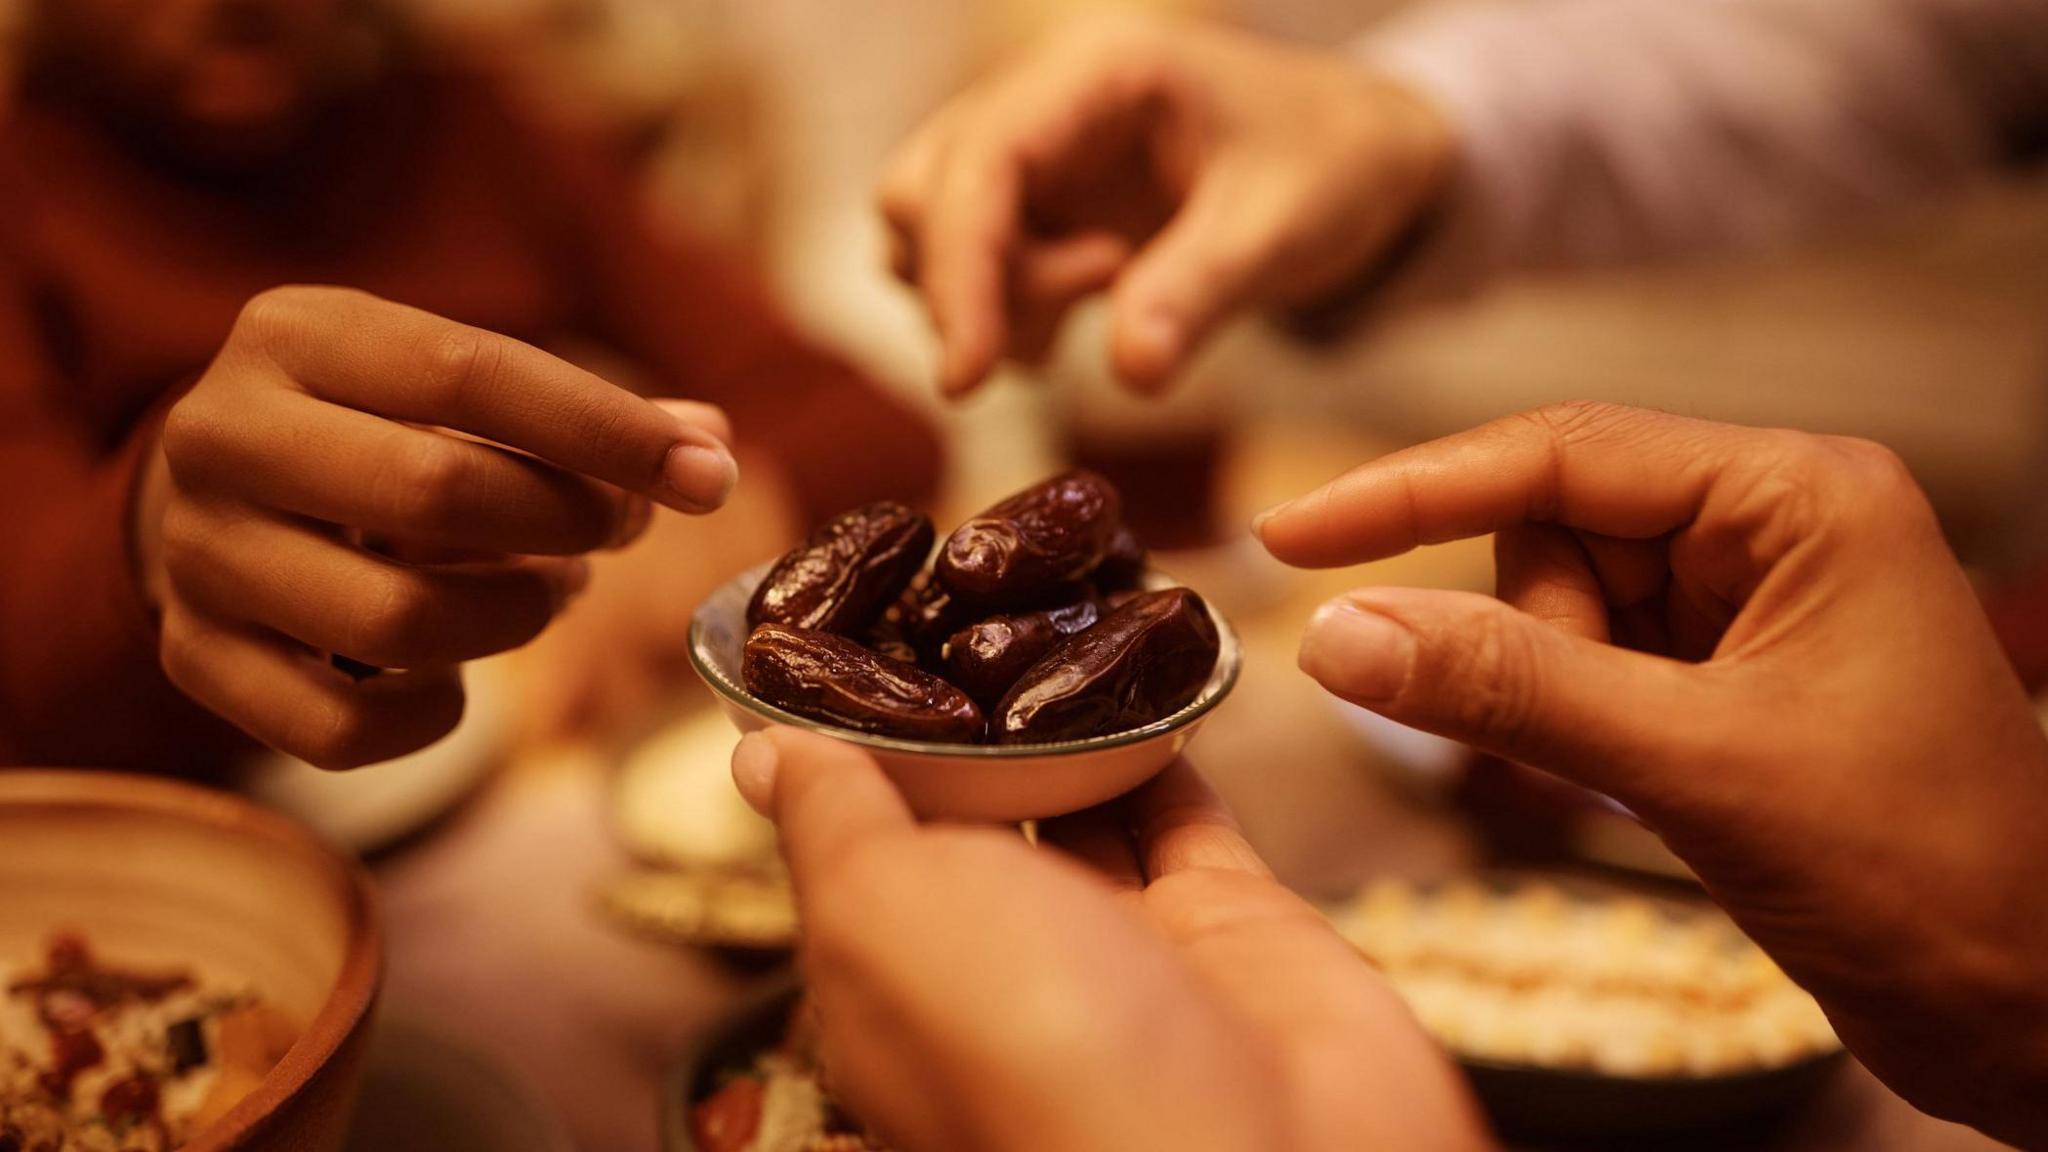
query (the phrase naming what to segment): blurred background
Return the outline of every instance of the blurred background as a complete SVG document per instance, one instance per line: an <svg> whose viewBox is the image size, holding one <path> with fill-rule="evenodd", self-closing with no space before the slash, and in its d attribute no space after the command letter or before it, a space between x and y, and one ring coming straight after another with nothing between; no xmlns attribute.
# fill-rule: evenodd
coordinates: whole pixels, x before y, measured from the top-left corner
<svg viewBox="0 0 2048 1152"><path fill-rule="evenodd" d="M1321 417L1340 402L1357 421L1402 440L1429 436L1552 399L1602 397L1745 422L1779 423L1872 436L1902 451L1970 550L1995 546L1970 534L2003 523L2016 495L2048 479L2048 180L2001 185L1813 251L1508 285L1469 303L1380 320L1338 352L1305 358L1255 338L1238 341L1225 368L1238 400L1276 418ZM882 272L881 237L868 194L880 161L920 118L997 57L1095 0L884 0L845 6L803 0L404 0L423 20L484 41L527 74L564 116L604 123L643 144L649 195L665 208L758 251L802 318L885 379L925 396L931 355L922 317ZM990 492L1037 473L1050 442L1017 434L1051 418L1046 391L1009 386L947 415L962 487ZM1153 6L1219 17L1279 35L1340 44L1399 6L1380 0L1152 0Z"/></svg>
<svg viewBox="0 0 2048 1152"><path fill-rule="evenodd" d="M1331 705L1292 670L1298 625L1319 599L1360 580L1490 587L1485 542L1433 549L1356 573L1290 574L1252 554L1243 527L1251 513L1378 452L1552 400L1597 397L1729 420L1857 434L1892 444L1931 492L1968 563L2000 569L2048 546L2048 526L2023 522L2048 479L2048 177L2015 176L1854 234L1767 256L1502 284L1471 300L1371 318L1338 346L1303 347L1250 322L1222 338L1166 403L1125 400L1105 381L1099 316L1078 315L1051 361L950 407L932 400L933 346L921 311L887 275L871 187L886 153L953 92L1036 34L1095 2L1052 0L390 0L419 29L505 71L551 116L632 156L644 210L754 257L804 327L933 415L950 446L942 525L1074 457L1103 468L1130 488L1142 535L1168 550L1171 569L1225 607L1246 635L1248 674L1238 697L1204 737L1200 757L1284 878L1313 895L1339 896L1375 874L1446 875L1489 859L1496 847L1438 804L1459 756ZM686 895L642 881L759 862L772 848L724 782L731 734L687 683L652 715L594 742L519 742L511 684L547 678L543 655L479 670L473 716L433 762L340 777L283 776L258 788L375 855L392 927L391 1009L502 1060L586 1149L652 1149L661 1072L749 982L747 972L667 945ZM1153 0L1153 5L1335 46L1397 8L1380 0ZM1911 1143L1912 1113L1864 1077L1802 1147L1962 1147L1936 1139ZM1670 863L1624 820L1576 831L1575 854L1655 870ZM18 36L21 0L0 0L0 36ZM738 555L706 546L703 562L730 576ZM500 787L478 788L478 763L497 770Z"/></svg>

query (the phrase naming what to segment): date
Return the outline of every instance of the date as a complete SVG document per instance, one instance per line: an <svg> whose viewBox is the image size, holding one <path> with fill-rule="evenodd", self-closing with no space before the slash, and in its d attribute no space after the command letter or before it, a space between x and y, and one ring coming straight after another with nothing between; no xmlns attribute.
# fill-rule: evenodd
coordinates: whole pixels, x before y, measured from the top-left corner
<svg viewBox="0 0 2048 1152"><path fill-rule="evenodd" d="M995 706L1024 673L1063 639L1093 627L1103 615L1101 605L1092 598L1085 598L1059 607L993 616L953 633L944 647L945 676L986 708Z"/></svg>
<svg viewBox="0 0 2048 1152"><path fill-rule="evenodd" d="M1163 718L1192 702L1209 678L1220 650L1219 635L1199 595L1182 587L1138 595L1090 629L1063 640L1023 674L997 706L992 723L992 739L1001 744L1041 743L1074 740L1137 728Z"/></svg>
<svg viewBox="0 0 2048 1152"><path fill-rule="evenodd" d="M819 721L874 734L917 740L952 743L978 743L987 727L981 709L960 689L917 667L884 657L849 639L824 632L767 623L753 629L742 651L742 677L748 692L786 711Z"/></svg>
<svg viewBox="0 0 2048 1152"><path fill-rule="evenodd" d="M1121 522L1121 498L1113 486L1094 472L1075 469L1014 494L961 525L946 539L934 566L935 575L956 598L980 610L1014 609L1048 595L1056 585L1086 576L1101 563Z"/></svg>
<svg viewBox="0 0 2048 1152"><path fill-rule="evenodd" d="M826 523L769 569L748 605L747 620L750 627L771 623L844 635L856 633L873 623L912 580L931 551L935 536L931 520L898 503L881 502L847 512Z"/></svg>

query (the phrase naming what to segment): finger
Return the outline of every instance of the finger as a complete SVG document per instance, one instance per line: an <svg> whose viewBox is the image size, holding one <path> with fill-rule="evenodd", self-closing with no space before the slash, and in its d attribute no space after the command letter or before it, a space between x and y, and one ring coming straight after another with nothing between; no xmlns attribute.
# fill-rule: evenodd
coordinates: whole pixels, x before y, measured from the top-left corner
<svg viewBox="0 0 2048 1152"><path fill-rule="evenodd" d="M753 805L776 824L784 854L800 896L811 884L827 882L836 866L866 842L915 834L916 824L908 806L869 754L851 745L822 736L785 728L773 728L745 736L733 754L734 782Z"/></svg>
<svg viewBox="0 0 2048 1152"><path fill-rule="evenodd" d="M1116 372L1129 384L1147 391L1162 387L1219 324L1252 301L1271 268L1290 219L1288 206L1253 180L1225 171L1204 174L1176 215L1134 259L1113 291L1111 353Z"/></svg>
<svg viewBox="0 0 2048 1152"><path fill-rule="evenodd" d="M960 395L972 389L993 369L1008 340L1003 282L1019 214L1019 181L1013 158L997 143L977 141L954 144L941 167L935 194L925 215L918 243L920 284L942 344L940 388L946 395Z"/></svg>
<svg viewBox="0 0 2048 1152"><path fill-rule="evenodd" d="M1568 530L1549 525L1530 524L1507 527L1495 534L1496 596L1512 608L1567 633L1604 643L1609 639L1606 600L1592 564L1577 538Z"/></svg>
<svg viewBox="0 0 2048 1152"><path fill-rule="evenodd" d="M588 577L587 563L580 559L460 566L413 566L374 555L301 525L262 517L216 512L183 502L166 514L163 531L164 560L180 597L208 616L262 625L317 649L383 668L413 668L453 664L521 646L539 634Z"/></svg>
<svg viewBox="0 0 2048 1152"><path fill-rule="evenodd" d="M1648 539L1685 525L1698 513L1717 473L1742 457L1763 433L1617 406L1573 404L1528 412L1382 457L1260 517L1254 528L1274 556L1298 567L1336 566L1395 555L1416 546L1476 536L1524 522L1553 522L1613 537Z"/></svg>
<svg viewBox="0 0 2048 1152"><path fill-rule="evenodd" d="M935 178L936 161L943 151L953 110L947 108L936 115L886 162L876 192L877 204L887 229L892 273L907 284L918 283L918 242Z"/></svg>
<svg viewBox="0 0 2048 1152"><path fill-rule="evenodd" d="M1634 804L1707 794L1714 780L1684 762L1689 750L1724 746L1726 716L1742 714L1750 702L1732 697L1740 689L1718 675L1679 662L1607 646L1541 623L1486 595L1401 588L1356 590L1322 607L1307 627L1300 653L1300 667L1334 694L1403 724L1461 741L1509 759L1552 771Z"/></svg>
<svg viewBox="0 0 2048 1152"><path fill-rule="evenodd" d="M233 415L186 407L166 431L165 452L180 486L194 493L228 495L309 518L427 545L512 554L573 554L629 539L639 516L621 490L569 473L533 458L469 439L407 425L291 391L271 390L240 395ZM278 430L276 435L249 435L252 427Z"/></svg>
<svg viewBox="0 0 2048 1152"><path fill-rule="evenodd" d="M559 466L652 497L681 511L701 513L721 506L737 479L737 467L724 442L666 409L520 341L347 289L297 287L270 291L252 301L238 322L278 367L307 391L338 404L400 420L455 428L540 457Z"/></svg>
<svg viewBox="0 0 2048 1152"><path fill-rule="evenodd" d="M684 398L656 397L651 401L654 405L683 423L707 433L722 444L730 446L734 441L735 431L729 415L718 405Z"/></svg>
<svg viewBox="0 0 2048 1152"><path fill-rule="evenodd" d="M1143 888L1144 876L1133 840L1129 816L1122 803L1113 802L1043 822L1039 825L1038 838L1040 845L1061 852L1096 871L1116 890L1135 893Z"/></svg>
<svg viewBox="0 0 2048 1152"><path fill-rule="evenodd" d="M1200 869L1223 871L1270 879L1270 869L1244 838L1234 818L1218 796L1185 760L1178 760L1129 798L1130 817L1147 880L1155 881L1178 872Z"/></svg>
<svg viewBox="0 0 2048 1152"><path fill-rule="evenodd" d="M1056 339L1065 316L1078 301L1109 286L1130 256L1130 244L1123 237L1107 232L1086 232L1053 240L1028 242L1017 253L1011 267L1009 355L1028 364L1042 360Z"/></svg>
<svg viewBox="0 0 2048 1152"><path fill-rule="evenodd" d="M312 653L276 635L215 621L174 604L167 607L163 621L162 658L167 677L190 697L266 745L323 768L337 769L384 761L427 746L453 730L463 714L464 698L458 671L449 667L384 674L357 683Z"/></svg>

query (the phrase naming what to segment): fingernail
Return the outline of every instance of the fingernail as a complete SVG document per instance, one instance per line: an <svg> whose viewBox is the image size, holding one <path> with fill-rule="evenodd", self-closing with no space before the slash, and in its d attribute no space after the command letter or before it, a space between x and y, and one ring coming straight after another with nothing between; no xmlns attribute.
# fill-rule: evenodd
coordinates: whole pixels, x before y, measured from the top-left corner
<svg viewBox="0 0 2048 1152"><path fill-rule="evenodd" d="M735 748L731 762L732 777L735 785L750 807L763 816L772 816L771 808L779 755L774 743L763 733L752 733L743 737Z"/></svg>
<svg viewBox="0 0 2048 1152"><path fill-rule="evenodd" d="M1418 649L1413 635L1405 626L1388 616L1364 608L1346 599L1337 599L1322 606L1309 621L1298 656L1299 667L1335 694L1356 701L1385 701L1398 696L1407 681Z"/></svg>
<svg viewBox="0 0 2048 1152"><path fill-rule="evenodd" d="M739 480L737 464L729 451L721 445L715 446L697 443L681 443L671 449L664 464L665 503L689 513L702 513L712 511L722 506Z"/></svg>
<svg viewBox="0 0 2048 1152"><path fill-rule="evenodd" d="M1265 528L1272 519L1285 508L1287 504L1283 503L1269 508L1257 514L1251 522L1251 528L1254 535L1263 539Z"/></svg>

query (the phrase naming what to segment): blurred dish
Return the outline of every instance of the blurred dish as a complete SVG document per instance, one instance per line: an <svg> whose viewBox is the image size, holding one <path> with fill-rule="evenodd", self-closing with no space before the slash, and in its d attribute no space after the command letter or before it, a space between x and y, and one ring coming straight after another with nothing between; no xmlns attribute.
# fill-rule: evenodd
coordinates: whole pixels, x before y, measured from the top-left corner
<svg viewBox="0 0 2048 1152"><path fill-rule="evenodd" d="M649 871L632 873L609 882L602 894L604 909L617 921L640 934L674 943L776 957L796 947L798 925L794 898L786 876L779 871L699 869L684 871Z"/></svg>
<svg viewBox="0 0 2048 1152"><path fill-rule="evenodd" d="M792 981L773 984L712 1027L700 1045L675 1064L663 1086L662 1152L879 1152L885 1146L859 1134L859 1128L825 1094L811 1050L812 1040L795 1016L801 997L800 987Z"/></svg>
<svg viewBox="0 0 2048 1152"><path fill-rule="evenodd" d="M746 609L756 587L770 566L764 563L720 587L696 610L691 629L691 660L735 725L747 732L774 724L800 728L861 746L873 754L915 810L926 817L991 822L1012 822L1063 814L1101 803L1136 788L1179 756L1211 710L1232 690L1241 668L1241 654L1235 633L1213 606L1207 609L1220 637L1221 649L1211 676L1193 701L1169 717L1133 730L1076 741L1031 745L967 745L907 740L868 734L800 717L763 702L744 689L740 672L742 646L747 639ZM1146 575L1147 588L1172 588L1176 583L1156 573Z"/></svg>
<svg viewBox="0 0 2048 1152"><path fill-rule="evenodd" d="M171 973L187 977L197 989L233 989L274 1009L283 1055L223 1114L200 1127L184 1146L189 1152L329 1152L340 1147L355 1094L369 1016L381 976L381 943L367 880L360 870L296 822L230 795L159 779L111 773L11 770L0 777L0 953L11 967L41 965L43 949L54 934L75 933L109 964L134 973ZM225 1044L216 1026L201 1034L205 1043Z"/></svg>
<svg viewBox="0 0 2048 1152"><path fill-rule="evenodd" d="M777 858L773 825L749 808L732 783L729 760L740 735L718 711L701 708L663 729L633 749L624 761L613 790L614 823L623 846L638 860L678 869L773 867Z"/></svg>
<svg viewBox="0 0 2048 1152"><path fill-rule="evenodd" d="M1423 1024L1465 1067L1495 1123L1505 1132L1578 1138L1687 1131L1759 1120L1804 1098L1841 1063L1842 1047L1817 1004L1710 905L1664 903L1593 889L1569 891L1544 881L1513 876L1424 887L1393 880L1375 884L1330 913L1340 932L1377 963Z"/></svg>

